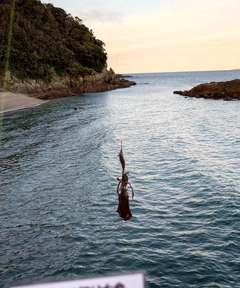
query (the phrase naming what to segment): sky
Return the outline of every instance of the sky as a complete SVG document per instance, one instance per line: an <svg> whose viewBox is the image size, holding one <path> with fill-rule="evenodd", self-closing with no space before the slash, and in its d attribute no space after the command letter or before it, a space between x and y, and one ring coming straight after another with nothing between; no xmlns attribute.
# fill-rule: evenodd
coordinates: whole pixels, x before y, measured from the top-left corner
<svg viewBox="0 0 240 288"><path fill-rule="evenodd" d="M95 37L103 41L108 55L108 68L112 68L117 73L137 73L191 71L220 70L240 69L240 0L120 0L116 1L110 0L55 0L45 1L41 0L42 3L51 3L55 6L63 9L74 17L79 17L88 28L93 30Z"/></svg>

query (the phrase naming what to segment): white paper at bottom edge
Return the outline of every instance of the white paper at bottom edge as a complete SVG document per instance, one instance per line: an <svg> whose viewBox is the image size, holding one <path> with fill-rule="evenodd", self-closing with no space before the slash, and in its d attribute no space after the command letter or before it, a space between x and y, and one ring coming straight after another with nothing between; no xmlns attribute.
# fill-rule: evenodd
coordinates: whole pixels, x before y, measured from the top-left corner
<svg viewBox="0 0 240 288"><path fill-rule="evenodd" d="M113 275L98 277L71 280L43 283L37 283L22 285L10 286L10 288L136 288L145 288L145 276L143 272L137 272L135 273L123 274L117 275Z"/></svg>

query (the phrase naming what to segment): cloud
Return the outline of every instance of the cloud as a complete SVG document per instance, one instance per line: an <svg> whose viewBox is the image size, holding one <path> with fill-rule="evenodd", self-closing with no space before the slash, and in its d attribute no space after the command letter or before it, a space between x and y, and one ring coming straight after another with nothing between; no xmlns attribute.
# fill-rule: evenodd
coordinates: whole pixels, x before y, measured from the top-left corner
<svg viewBox="0 0 240 288"><path fill-rule="evenodd" d="M95 0L88 0L84 6L77 5L80 9L77 10L78 17L82 19L87 23L92 25L93 23L98 24L99 22L104 23L109 22L118 23L126 21L126 18L135 15L148 13L152 11L155 11L161 7L165 5L162 4L168 1L164 0L159 1L151 0L146 1L144 0L131 0L133 1L125 0L116 1L108 0L101 0L103 1ZM69 0L76 3L78 2L73 1L75 0ZM57 1L62 1L60 0L54 0ZM177 1L173 0L171 1Z"/></svg>
<svg viewBox="0 0 240 288"><path fill-rule="evenodd" d="M122 19L124 12L116 6L115 2L108 0L101 0L103 1L95 0L89 0L84 3L77 0L51 0L51 4L52 2L55 7L60 7L70 14L74 17L78 16L81 20L82 19L84 24L101 23L109 22L122 21ZM40 0L45 3L46 1ZM125 3L128 0L124 0Z"/></svg>
<svg viewBox="0 0 240 288"><path fill-rule="evenodd" d="M82 19L84 24L89 25L87 24L92 25L92 23L98 23L100 22L102 24L109 22L118 22L118 23L123 21L123 14L119 12L109 10L105 9L98 10L100 9L92 9L90 10L89 10L81 12L78 13L78 17L82 17L80 18Z"/></svg>

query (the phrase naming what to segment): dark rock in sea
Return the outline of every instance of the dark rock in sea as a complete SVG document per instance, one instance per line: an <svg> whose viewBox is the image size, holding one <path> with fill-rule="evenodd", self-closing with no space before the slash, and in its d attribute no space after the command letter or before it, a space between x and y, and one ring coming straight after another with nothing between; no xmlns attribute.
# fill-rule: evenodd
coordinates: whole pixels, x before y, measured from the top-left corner
<svg viewBox="0 0 240 288"><path fill-rule="evenodd" d="M130 75L126 75L118 74L119 77L126 78L130 78L134 76Z"/></svg>
<svg viewBox="0 0 240 288"><path fill-rule="evenodd" d="M200 98L215 99L222 99L227 101L232 100L240 100L240 79L236 79L234 80L222 82L214 82L206 83L198 85L193 88L189 90L181 91L175 91L172 93L177 94L184 96Z"/></svg>

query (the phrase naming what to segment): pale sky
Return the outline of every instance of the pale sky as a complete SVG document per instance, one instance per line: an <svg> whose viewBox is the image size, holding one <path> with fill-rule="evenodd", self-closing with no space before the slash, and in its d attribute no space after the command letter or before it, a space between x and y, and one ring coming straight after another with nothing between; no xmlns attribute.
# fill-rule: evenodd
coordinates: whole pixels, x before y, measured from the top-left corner
<svg viewBox="0 0 240 288"><path fill-rule="evenodd" d="M73 16L79 17L88 28L93 30L95 36L106 44L105 48L108 55L108 68L112 68L117 73L165 72L215 70L235 69L240 68L240 0L121 0L116 1L110 0L52 0L48 1L40 0L44 3L51 3L56 7L60 7Z"/></svg>

